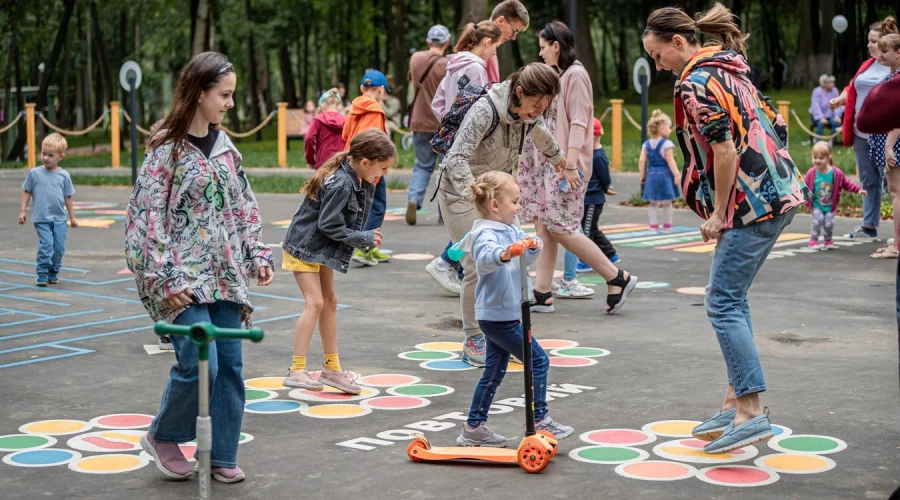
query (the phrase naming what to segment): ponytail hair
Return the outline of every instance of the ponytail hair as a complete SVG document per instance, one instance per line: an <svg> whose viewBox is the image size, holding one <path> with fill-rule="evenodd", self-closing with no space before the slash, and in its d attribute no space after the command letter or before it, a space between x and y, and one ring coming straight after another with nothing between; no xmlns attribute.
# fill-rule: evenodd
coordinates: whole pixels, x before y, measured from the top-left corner
<svg viewBox="0 0 900 500"><path fill-rule="evenodd" d="M357 165L363 158L373 162L382 162L396 158L397 154L395 145L385 133L377 129L368 129L358 134L352 139L348 150L334 155L322 165L300 191L313 200L318 199L325 179L337 171L346 161Z"/></svg>
<svg viewBox="0 0 900 500"><path fill-rule="evenodd" d="M698 31L713 38L706 45L721 45L742 54L746 51L746 41L749 36L741 33L740 29L734 21L732 12L719 2L707 11L696 14L694 20L683 9L672 7L665 7L653 11L649 17L643 36L653 33L660 41L670 42L676 34L680 36L688 43L697 45L699 41L696 32Z"/></svg>
<svg viewBox="0 0 900 500"><path fill-rule="evenodd" d="M647 125L647 131L651 136L655 136L659 135L659 130L662 125L667 124L671 127L672 122L670 117L661 110L659 109L655 109L648 120Z"/></svg>
<svg viewBox="0 0 900 500"><path fill-rule="evenodd" d="M467 24L460 36L457 44L454 49L456 53L470 50L478 45L486 38L495 43L500 40L502 36L502 32L499 27L490 21L482 21L477 24L472 23Z"/></svg>
<svg viewBox="0 0 900 500"><path fill-rule="evenodd" d="M496 198L509 182L515 184L515 179L508 173L501 171L489 171L479 176L468 189L474 201L476 207L479 212L484 218L488 218L490 211L490 204L492 200Z"/></svg>
<svg viewBox="0 0 900 500"><path fill-rule="evenodd" d="M877 21L869 26L870 31L876 31L882 36L890 34L898 34L898 28L894 16L888 16L882 21Z"/></svg>

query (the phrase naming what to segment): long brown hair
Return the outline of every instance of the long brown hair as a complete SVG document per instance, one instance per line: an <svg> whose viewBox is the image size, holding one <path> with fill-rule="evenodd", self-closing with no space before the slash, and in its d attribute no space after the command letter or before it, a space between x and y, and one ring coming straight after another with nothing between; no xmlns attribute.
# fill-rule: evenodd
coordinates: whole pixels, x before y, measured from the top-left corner
<svg viewBox="0 0 900 500"><path fill-rule="evenodd" d="M208 91L217 85L224 74L233 73L234 69L225 56L216 52L204 52L192 58L180 75L176 86L170 111L159 127L159 132L150 138L148 148L154 148L171 140L175 143L175 147L181 147L186 139L202 92ZM211 126L217 127L218 123Z"/></svg>
<svg viewBox="0 0 900 500"><path fill-rule="evenodd" d="M470 50L478 45L486 38L495 43L500 40L502 36L502 32L498 26L491 21L482 21L477 24L473 23L467 24L460 36L457 44L454 49L456 53Z"/></svg>
<svg viewBox="0 0 900 500"><path fill-rule="evenodd" d="M746 48L746 39L750 36L741 33L739 26L734 22L732 12L719 2L706 12L697 13L693 19L682 9L674 7L666 7L654 10L648 18L646 28L643 35L645 37L651 33L661 41L670 42L675 35L682 36L689 44L698 44L699 40L695 33L697 31L709 35L713 38L706 45L720 45L743 54Z"/></svg>
<svg viewBox="0 0 900 500"><path fill-rule="evenodd" d="M549 96L552 101L560 92L560 82L558 73L552 68L544 63L534 62L523 67L510 75L507 79L510 83L509 91L512 104L517 107L522 105L516 91L518 87L522 88L524 97L545 96Z"/></svg>
<svg viewBox="0 0 900 500"><path fill-rule="evenodd" d="M368 129L353 137L348 151L337 153L324 163L300 191L315 201L318 197L325 179L339 169L344 162L349 161L353 165L364 159L374 162L381 162L396 158L397 154L395 145L385 133L377 129Z"/></svg>

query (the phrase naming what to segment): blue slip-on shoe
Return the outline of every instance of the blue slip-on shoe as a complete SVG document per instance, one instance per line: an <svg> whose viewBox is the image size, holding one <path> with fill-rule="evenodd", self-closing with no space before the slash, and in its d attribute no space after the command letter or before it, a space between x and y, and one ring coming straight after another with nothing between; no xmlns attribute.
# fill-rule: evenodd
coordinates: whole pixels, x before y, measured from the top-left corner
<svg viewBox="0 0 900 500"><path fill-rule="evenodd" d="M704 452L710 454L726 453L741 448L752 445L756 443L769 440L774 436L770 422L766 414L762 414L736 427L733 422L728 425L721 436L717 439L704 447Z"/></svg>
<svg viewBox="0 0 900 500"><path fill-rule="evenodd" d="M617 265L621 263L621 260L619 256L618 255L614 255L613 257L609 259L612 264Z"/></svg>
<svg viewBox="0 0 900 500"><path fill-rule="evenodd" d="M593 272L593 270L590 266L583 262L579 260L576 266L576 273L580 273Z"/></svg>
<svg viewBox="0 0 900 500"><path fill-rule="evenodd" d="M695 427L692 431L692 435L697 439L705 441L713 441L721 436L726 427L733 421L736 414L736 408L731 408L723 413L720 409L717 411L714 416Z"/></svg>

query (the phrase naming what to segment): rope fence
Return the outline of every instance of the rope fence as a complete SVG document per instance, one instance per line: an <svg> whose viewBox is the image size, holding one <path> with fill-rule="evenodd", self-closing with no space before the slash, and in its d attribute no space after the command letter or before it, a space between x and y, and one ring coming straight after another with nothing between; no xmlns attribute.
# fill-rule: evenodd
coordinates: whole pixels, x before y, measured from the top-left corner
<svg viewBox="0 0 900 500"><path fill-rule="evenodd" d="M261 123L251 130L247 132L241 133L234 132L230 130L223 125L220 124L218 127L230 136L238 138L244 138L252 136L263 128L277 115L277 111L273 109L268 115Z"/></svg>
<svg viewBox="0 0 900 500"><path fill-rule="evenodd" d="M792 116L794 117L797 124L804 132L814 138L822 140L829 141L833 139L842 133L842 127L838 127L836 131L833 134L826 136L821 135L811 131L809 128L807 128L794 109L790 110Z"/></svg>
<svg viewBox="0 0 900 500"><path fill-rule="evenodd" d="M606 109L599 118L599 121L603 122L604 120L612 110L612 107L607 107Z"/></svg>
<svg viewBox="0 0 900 500"><path fill-rule="evenodd" d="M625 116L634 127L639 130L642 130L642 126L634 120L626 108L623 107L623 113Z"/></svg>
<svg viewBox="0 0 900 500"><path fill-rule="evenodd" d="M150 136L151 134L150 130L145 129L139 125L136 125L136 130L142 134L146 136ZM130 124L132 120L129 114L123 108L122 113L127 122Z"/></svg>
<svg viewBox="0 0 900 500"><path fill-rule="evenodd" d="M0 128L0 134L4 133L16 125L17 122L25 115L25 111L20 111L17 115L15 119L4 127Z"/></svg>
<svg viewBox="0 0 900 500"><path fill-rule="evenodd" d="M104 120L109 111L108 107L95 122L86 128L80 131L63 129L54 125L44 117L43 113L39 112L35 113L41 120L45 126L63 135L76 136L82 136L87 134L100 125Z"/></svg>

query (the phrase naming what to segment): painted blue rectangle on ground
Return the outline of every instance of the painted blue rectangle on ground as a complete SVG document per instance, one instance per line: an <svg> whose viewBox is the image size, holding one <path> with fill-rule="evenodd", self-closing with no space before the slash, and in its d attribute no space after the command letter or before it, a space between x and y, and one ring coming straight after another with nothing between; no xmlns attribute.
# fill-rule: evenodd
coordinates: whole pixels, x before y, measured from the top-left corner
<svg viewBox="0 0 900 500"><path fill-rule="evenodd" d="M626 239L656 236L664 238L674 233L680 233L692 231L696 231L697 227L683 226L675 226L671 231L653 230L647 230L615 233L606 235L610 241L626 240Z"/></svg>

